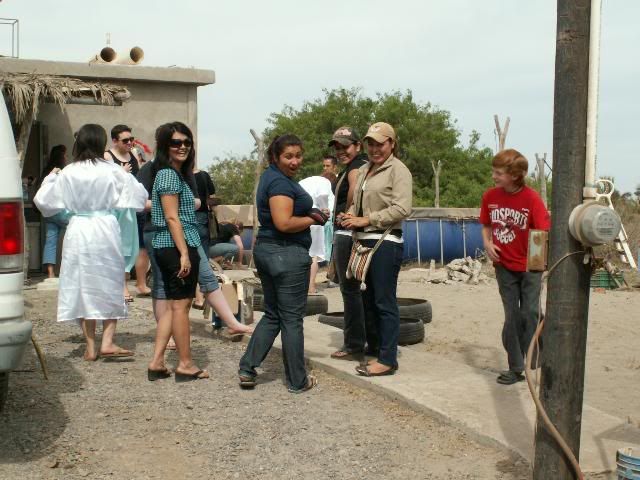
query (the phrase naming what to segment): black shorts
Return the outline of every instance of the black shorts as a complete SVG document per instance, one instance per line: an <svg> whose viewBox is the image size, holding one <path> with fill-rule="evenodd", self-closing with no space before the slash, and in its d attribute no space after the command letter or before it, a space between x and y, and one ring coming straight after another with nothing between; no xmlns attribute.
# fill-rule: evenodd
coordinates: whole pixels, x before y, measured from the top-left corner
<svg viewBox="0 0 640 480"><path fill-rule="evenodd" d="M181 278L177 275L180 269L180 255L176 247L160 248L155 248L154 253L162 278L164 284L165 298L171 300L177 300L191 298L195 296L197 281L198 283L199 265L199 256L197 248L188 246L188 251L191 267L189 274L185 277Z"/></svg>

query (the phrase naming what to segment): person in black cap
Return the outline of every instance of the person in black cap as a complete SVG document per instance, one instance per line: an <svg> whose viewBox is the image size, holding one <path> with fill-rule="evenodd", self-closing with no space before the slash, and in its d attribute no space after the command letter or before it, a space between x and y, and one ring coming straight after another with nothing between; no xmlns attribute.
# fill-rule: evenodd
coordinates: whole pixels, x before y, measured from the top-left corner
<svg viewBox="0 0 640 480"><path fill-rule="evenodd" d="M343 126L336 130L329 144L334 150L342 169L338 176L336 183L333 189L335 197L335 209L334 213L335 229L333 240L333 258L343 299L345 324L343 347L331 354L331 358L350 360L361 360L364 355L366 336L364 311L359 281L346 278L346 269L352 246L352 232L340 226L338 219L351 206L359 168L367 162L367 156L362 151L362 144L356 131L351 126Z"/></svg>

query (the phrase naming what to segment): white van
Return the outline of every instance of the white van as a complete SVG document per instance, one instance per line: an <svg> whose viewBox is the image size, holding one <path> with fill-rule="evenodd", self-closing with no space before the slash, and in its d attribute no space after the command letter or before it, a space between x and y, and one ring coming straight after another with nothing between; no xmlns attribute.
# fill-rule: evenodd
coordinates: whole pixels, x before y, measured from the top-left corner
<svg viewBox="0 0 640 480"><path fill-rule="evenodd" d="M3 95L0 92L0 297L0 411L5 404L9 385L9 372L15 369L20 363L26 346L31 338L32 323L24 318L23 281L23 248L24 222L21 175L12 129Z"/></svg>

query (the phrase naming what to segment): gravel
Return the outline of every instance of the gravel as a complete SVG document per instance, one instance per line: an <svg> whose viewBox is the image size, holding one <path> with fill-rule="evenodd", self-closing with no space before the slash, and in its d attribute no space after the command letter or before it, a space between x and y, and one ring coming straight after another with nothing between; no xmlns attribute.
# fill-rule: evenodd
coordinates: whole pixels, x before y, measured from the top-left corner
<svg viewBox="0 0 640 480"><path fill-rule="evenodd" d="M167 478L204 479L409 479L528 479L529 465L501 450L476 443L456 429L371 392L356 387L321 372L316 372L320 385L306 394L292 395L284 388L281 357L274 351L265 362L255 391L238 389L236 367L245 345L213 337L205 320L192 322L192 347L197 364L210 370L212 379L177 385L172 378L151 383L146 380L146 366L152 351L154 322L151 314L139 307L149 300L136 299L129 320L119 323L117 339L121 346L137 351L134 360L101 360L91 363L82 361L83 340L78 326L55 324L56 292L25 291L27 314L34 323L34 332L45 353L51 379L45 381L34 353L29 348L22 369L11 374L9 398L4 412L0 416L0 479L72 479L76 478L113 479L163 479ZM175 353L168 353L168 366L175 365Z"/></svg>

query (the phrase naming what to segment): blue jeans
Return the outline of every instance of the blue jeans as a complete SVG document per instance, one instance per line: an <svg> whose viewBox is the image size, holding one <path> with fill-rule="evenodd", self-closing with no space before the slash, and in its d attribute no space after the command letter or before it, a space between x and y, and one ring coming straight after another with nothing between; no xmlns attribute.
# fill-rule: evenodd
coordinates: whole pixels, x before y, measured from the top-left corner
<svg viewBox="0 0 640 480"><path fill-rule="evenodd" d="M59 235L66 227L68 225L69 217L66 212L61 212L45 219L45 242L43 252L42 265L48 264L55 265L57 257L57 247Z"/></svg>
<svg viewBox="0 0 640 480"><path fill-rule="evenodd" d="M212 258L222 257L226 260L238 255L239 251L239 247L234 243L228 243L224 242L211 245L209 248L209 257ZM236 261L240 261L242 259L236 259Z"/></svg>
<svg viewBox="0 0 640 480"><path fill-rule="evenodd" d="M153 280L152 291L152 297L156 299L165 299L167 298L162 277L155 255L152 243L154 231L146 231L144 234L144 243L149 256ZM200 290L206 295L206 294L219 288L219 284L215 275L208 261L208 259L202 246L198 246L198 253L200 258L199 265L198 282L200 286Z"/></svg>
<svg viewBox="0 0 640 480"><path fill-rule="evenodd" d="M256 369L265 359L279 333L281 333L285 377L288 388L292 390L300 390L307 385L307 374L304 362L304 348L303 319L306 307L311 260L306 249L302 245L287 241L270 241L258 240L254 250L254 258L264 294L264 314L251 337L245 353L239 362L239 375L253 377L257 375Z"/></svg>
<svg viewBox="0 0 640 480"><path fill-rule="evenodd" d="M360 282L354 279L346 279L346 269L350 256L352 245L352 237L339 234L334 235L333 256L336 267L336 271L339 281L344 307L344 338L342 350L351 353L359 353L364 351L366 338L365 329L365 319L363 303L360 287Z"/></svg>
<svg viewBox="0 0 640 480"><path fill-rule="evenodd" d="M200 241L205 253L208 252L210 243L209 231L208 212L201 212L197 211L195 214L197 226L198 233L200 237Z"/></svg>
<svg viewBox="0 0 640 480"><path fill-rule="evenodd" d="M403 244L387 241L383 241L378 249L373 255L366 278L366 289L362 293L364 308L368 350L377 355L378 362L391 367L397 367L397 351L400 321L396 295L398 278L403 256ZM377 240L362 240L362 244L367 247L373 247Z"/></svg>
<svg viewBox="0 0 640 480"><path fill-rule="evenodd" d="M533 335L537 326L542 272L518 272L509 270L500 265L496 265L495 270L500 294L503 304L505 319L502 334L502 343L507 353L509 370L519 373L524 371L524 360Z"/></svg>

